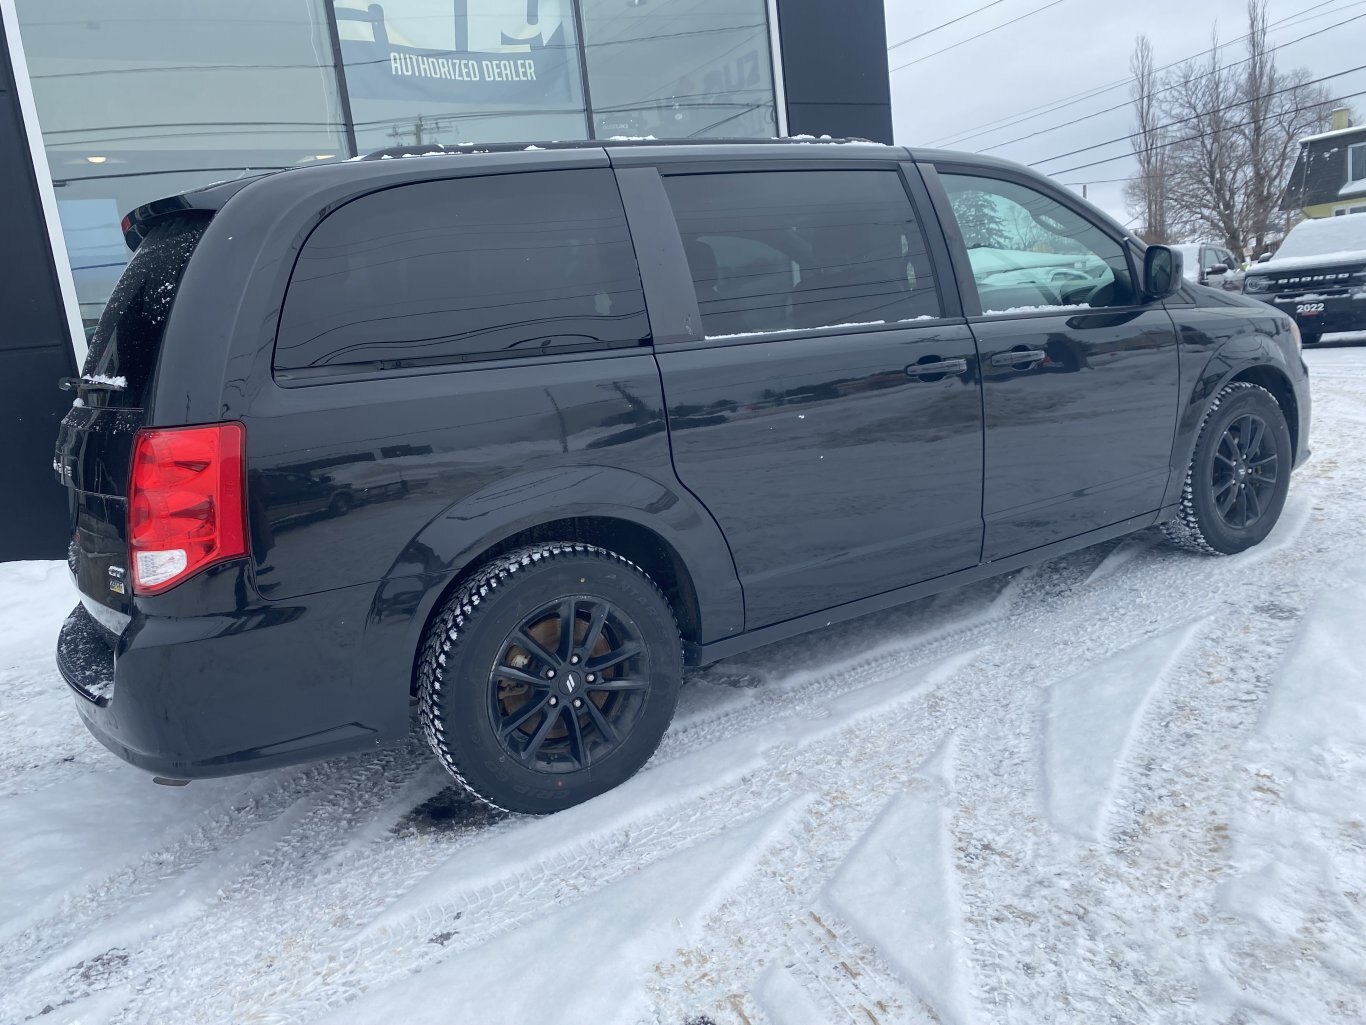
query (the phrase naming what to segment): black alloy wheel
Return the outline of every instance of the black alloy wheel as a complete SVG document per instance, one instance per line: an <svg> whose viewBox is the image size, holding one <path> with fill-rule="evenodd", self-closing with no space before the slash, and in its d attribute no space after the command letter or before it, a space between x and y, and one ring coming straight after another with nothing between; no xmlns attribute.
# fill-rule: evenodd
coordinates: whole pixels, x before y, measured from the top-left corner
<svg viewBox="0 0 1366 1025"><path fill-rule="evenodd" d="M1262 542L1278 521L1286 499L1294 457L1292 441L1286 417L1275 397L1268 390L1244 380L1223 387L1210 405L1200 429L1186 476L1177 516L1162 526L1168 538L1180 547L1207 554L1235 554Z"/></svg>
<svg viewBox="0 0 1366 1025"><path fill-rule="evenodd" d="M1259 415L1247 413L1232 421L1225 429L1216 446L1212 468L1211 497L1219 514L1230 527L1242 530L1254 525L1271 505L1279 479L1279 456L1273 443L1269 426Z"/></svg>
<svg viewBox="0 0 1366 1025"><path fill-rule="evenodd" d="M537 814L559 811L603 793L630 778L652 755L672 718L682 677L681 642L673 611L658 587L641 569L615 553L579 542L560 542L519 549L493 559L465 580L439 607L427 629L418 659L417 680L421 724L429 743L448 772L480 801L501 809Z"/></svg>
<svg viewBox="0 0 1366 1025"><path fill-rule="evenodd" d="M570 772L587 767L615 751L638 723L651 677L650 660L639 628L625 611L608 600L587 595L572 595L537 609L506 637L489 676L490 720L503 749L522 764L544 772Z"/></svg>

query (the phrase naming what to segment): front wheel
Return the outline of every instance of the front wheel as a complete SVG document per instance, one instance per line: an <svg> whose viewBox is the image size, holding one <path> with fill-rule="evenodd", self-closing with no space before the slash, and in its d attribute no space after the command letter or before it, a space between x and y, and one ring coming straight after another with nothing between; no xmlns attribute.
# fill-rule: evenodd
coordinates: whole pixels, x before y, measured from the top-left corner
<svg viewBox="0 0 1366 1025"><path fill-rule="evenodd" d="M537 814L559 811L607 791L631 777L654 752L674 713L682 675L679 631L667 601L644 571L612 552L579 543L561 542L525 548L493 559L446 601L427 630L419 663L418 684L421 720L430 745L451 775L480 800L502 809Z"/></svg>
<svg viewBox="0 0 1366 1025"><path fill-rule="evenodd" d="M1205 416L1187 474L1178 516L1163 526L1167 537L1180 547L1208 554L1235 554L1258 544L1270 533L1281 513L1286 498L1293 461L1292 445L1288 426L1279 404L1268 390L1248 382L1234 382L1220 391Z"/></svg>
<svg viewBox="0 0 1366 1025"><path fill-rule="evenodd" d="M1322 339L1322 332L1312 331L1305 331L1301 328L1301 341L1304 346L1316 345L1320 343Z"/></svg>

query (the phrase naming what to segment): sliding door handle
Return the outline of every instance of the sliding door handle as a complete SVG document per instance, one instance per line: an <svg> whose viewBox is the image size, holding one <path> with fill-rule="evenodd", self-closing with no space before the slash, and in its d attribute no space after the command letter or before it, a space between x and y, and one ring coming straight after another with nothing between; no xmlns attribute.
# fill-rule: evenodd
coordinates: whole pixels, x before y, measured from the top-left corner
<svg viewBox="0 0 1366 1025"><path fill-rule="evenodd" d="M1047 353L1042 350L1032 350L1020 349L997 353L991 356L990 363L993 367L1015 367L1019 369L1027 369L1025 365L1041 362L1047 358Z"/></svg>
<svg viewBox="0 0 1366 1025"><path fill-rule="evenodd" d="M910 365L905 368L906 374L913 377L920 377L936 375L961 375L966 373L968 369L967 359L957 358L927 363L919 363Z"/></svg>

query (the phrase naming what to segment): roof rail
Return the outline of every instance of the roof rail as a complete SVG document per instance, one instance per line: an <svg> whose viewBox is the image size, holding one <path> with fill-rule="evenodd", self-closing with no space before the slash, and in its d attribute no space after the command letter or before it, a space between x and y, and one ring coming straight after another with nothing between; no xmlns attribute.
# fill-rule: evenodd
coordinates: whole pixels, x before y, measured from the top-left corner
<svg viewBox="0 0 1366 1025"><path fill-rule="evenodd" d="M850 144L884 145L860 137L834 138L827 136L799 135L779 138L715 138L661 139L650 136L637 137L617 136L592 140L500 142L494 143L463 142L454 144L437 143L388 147L370 152L353 159L365 161L415 156L524 151L530 149L550 150L653 145L674 147L732 145Z"/></svg>

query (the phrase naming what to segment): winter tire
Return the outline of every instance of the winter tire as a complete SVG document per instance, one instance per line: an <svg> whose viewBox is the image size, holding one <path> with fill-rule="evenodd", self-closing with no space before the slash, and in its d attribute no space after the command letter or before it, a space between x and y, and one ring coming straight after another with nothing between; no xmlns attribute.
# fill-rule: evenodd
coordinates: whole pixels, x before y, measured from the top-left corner
<svg viewBox="0 0 1366 1025"><path fill-rule="evenodd" d="M1286 498L1293 459L1291 436L1279 404L1267 390L1248 382L1235 382L1220 390L1203 421L1185 481L1178 516L1163 526L1167 537L1178 546L1201 553L1226 555L1241 552L1263 541L1277 522Z"/></svg>
<svg viewBox="0 0 1366 1025"><path fill-rule="evenodd" d="M423 731L444 767L482 802L510 811L541 814L562 810L610 790L634 775L655 751L674 714L682 675L680 637L671 608L652 580L630 561L603 549L571 541L532 546L499 556L481 568L440 607L424 638L418 668L418 693Z"/></svg>

